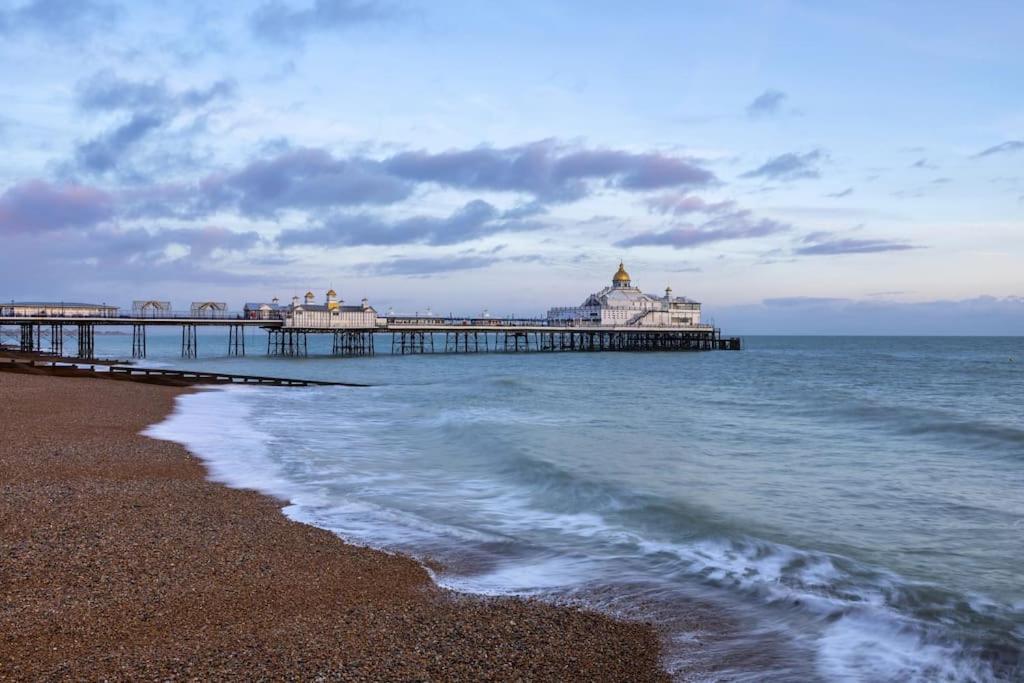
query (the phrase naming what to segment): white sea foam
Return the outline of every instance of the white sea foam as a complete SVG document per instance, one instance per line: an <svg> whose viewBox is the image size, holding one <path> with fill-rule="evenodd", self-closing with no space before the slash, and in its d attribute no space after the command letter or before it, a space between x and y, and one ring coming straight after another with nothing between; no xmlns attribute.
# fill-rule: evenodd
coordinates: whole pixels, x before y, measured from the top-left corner
<svg viewBox="0 0 1024 683"><path fill-rule="evenodd" d="M533 562L504 563L494 570L478 574L467 575L445 574L435 575L435 581L443 587L462 592L493 596L504 595L533 595L549 593L576 585L581 581L581 577L594 571L593 561L563 557L556 557Z"/></svg>
<svg viewBox="0 0 1024 683"><path fill-rule="evenodd" d="M927 683L938 681L973 681L979 683L997 680L990 670L965 657L957 645L943 644L927 640L919 629L890 614L864 612L847 615L827 627L819 640L818 671L829 681L901 681Z"/></svg>
<svg viewBox="0 0 1024 683"><path fill-rule="evenodd" d="M255 490L288 500L299 488L284 474L278 462L271 458L269 446L272 436L261 431L252 418L252 412L248 405L239 399L245 393L267 390L250 387L228 387L212 388L178 397L176 408L163 422L151 426L142 433L153 438L179 442L204 460L212 480L237 488Z"/></svg>

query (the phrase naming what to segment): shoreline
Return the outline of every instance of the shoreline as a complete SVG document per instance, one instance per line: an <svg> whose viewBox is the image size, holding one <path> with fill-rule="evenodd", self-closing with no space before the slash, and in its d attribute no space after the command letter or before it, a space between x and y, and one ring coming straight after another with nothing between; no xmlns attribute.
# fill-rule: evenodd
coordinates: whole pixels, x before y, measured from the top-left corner
<svg viewBox="0 0 1024 683"><path fill-rule="evenodd" d="M285 518L279 499L210 482L206 466L181 445L144 436L140 432L169 415L182 388L136 383L6 373L0 375L2 439L0 447L0 521L4 528L0 580L4 590L0 622L0 678L27 679L51 678L282 677L341 679L428 679L665 680L657 632L650 624L623 622L591 611L515 598L485 598L454 593L435 584L426 568L412 558L347 544L333 533Z"/></svg>

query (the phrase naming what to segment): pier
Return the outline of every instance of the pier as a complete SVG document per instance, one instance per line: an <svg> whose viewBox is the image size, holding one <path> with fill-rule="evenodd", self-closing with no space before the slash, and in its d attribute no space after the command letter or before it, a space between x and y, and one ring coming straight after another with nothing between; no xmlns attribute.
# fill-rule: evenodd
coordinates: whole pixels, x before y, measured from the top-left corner
<svg viewBox="0 0 1024 683"><path fill-rule="evenodd" d="M47 316L0 316L0 346L23 352L89 359L94 358L96 329L119 327L130 329L132 358L141 359L147 357L147 332L152 328L179 328L181 333L180 357L192 359L200 355L198 328L226 328L227 335L218 351L229 356L246 356L245 330L258 329L267 333L266 355L298 358L309 355L309 336L322 335L331 338L330 355L341 357L373 356L382 347L397 355L440 353L629 352L741 350L742 342L738 337L724 337L719 329L710 325L678 327L629 325L609 326L542 319L514 319L438 317L383 317L370 328L296 327L281 319L245 319L238 313L233 317L138 317L129 315L63 319ZM74 344L75 354L65 353L70 341ZM383 346L374 340L383 336Z"/></svg>
<svg viewBox="0 0 1024 683"><path fill-rule="evenodd" d="M148 329L174 326L181 330L180 357L194 360L199 354L199 329L209 327L227 328L226 346L220 347L228 357L246 355L246 329L258 328L267 334L266 355L297 358L309 355L309 337L330 336L330 355L341 357L373 356L388 344L375 342L382 336L389 337L391 354L466 353L649 352L740 350L743 342L737 337L725 337L716 326L701 321L701 303L675 294L667 286L663 296L640 291L621 262L609 285L589 296L580 306L551 307L546 317L529 318L461 317L425 315L379 315L364 297L358 305L347 305L331 287L320 304L312 290L284 305L276 297L269 302L246 303L240 312L229 311L225 302L194 301L187 311L175 312L168 300L134 300L130 315L113 305L58 302L28 302L0 304L0 347L63 357L66 338L76 340L76 358L94 358L97 327L131 327L132 358L146 358Z"/></svg>

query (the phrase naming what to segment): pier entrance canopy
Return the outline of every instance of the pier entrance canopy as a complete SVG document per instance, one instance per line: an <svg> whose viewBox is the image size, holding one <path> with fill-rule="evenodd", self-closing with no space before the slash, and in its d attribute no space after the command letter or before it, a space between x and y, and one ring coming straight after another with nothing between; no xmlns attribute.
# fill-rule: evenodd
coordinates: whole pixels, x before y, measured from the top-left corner
<svg viewBox="0 0 1024 683"><path fill-rule="evenodd" d="M227 309L227 304L224 302L200 301L202 302L192 302L190 309L190 314L194 317L200 318L205 317L214 318L219 317L223 317Z"/></svg>
<svg viewBox="0 0 1024 683"><path fill-rule="evenodd" d="M135 300L132 305L132 312L134 317L161 317L171 313L171 304L169 301L147 300Z"/></svg>

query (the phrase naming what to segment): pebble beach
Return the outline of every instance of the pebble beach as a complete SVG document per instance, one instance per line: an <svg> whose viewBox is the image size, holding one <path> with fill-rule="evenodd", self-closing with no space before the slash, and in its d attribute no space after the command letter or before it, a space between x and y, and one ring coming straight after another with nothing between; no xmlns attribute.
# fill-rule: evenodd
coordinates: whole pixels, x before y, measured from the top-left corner
<svg viewBox="0 0 1024 683"><path fill-rule="evenodd" d="M425 568L410 558L351 545L330 532L288 520L279 512L285 501L209 482L203 464L178 444L143 437L140 432L169 414L183 388L128 382L1 373L0 378L0 529L0 680L147 680L216 679L277 680L663 680L657 632L648 624L623 622L584 610L520 599L468 597L436 587Z"/></svg>

